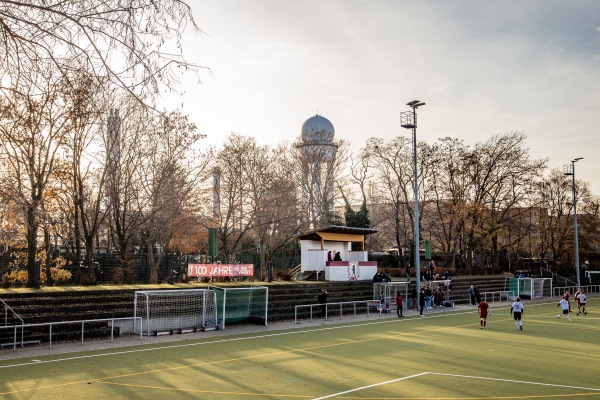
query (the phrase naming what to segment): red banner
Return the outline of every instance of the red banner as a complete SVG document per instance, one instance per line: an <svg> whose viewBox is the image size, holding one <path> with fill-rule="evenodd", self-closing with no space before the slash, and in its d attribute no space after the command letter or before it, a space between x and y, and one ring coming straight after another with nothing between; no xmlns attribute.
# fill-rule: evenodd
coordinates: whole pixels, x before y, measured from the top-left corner
<svg viewBox="0 0 600 400"><path fill-rule="evenodd" d="M254 272L254 268L253 264L188 264L188 277L195 277L203 276L214 277L225 277L248 276L253 276Z"/></svg>

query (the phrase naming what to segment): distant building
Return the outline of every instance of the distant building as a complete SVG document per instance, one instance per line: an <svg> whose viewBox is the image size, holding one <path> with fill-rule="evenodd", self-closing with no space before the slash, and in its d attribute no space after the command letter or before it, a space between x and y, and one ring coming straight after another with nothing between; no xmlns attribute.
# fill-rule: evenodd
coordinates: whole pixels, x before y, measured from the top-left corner
<svg viewBox="0 0 600 400"><path fill-rule="evenodd" d="M300 140L295 145L300 151L302 174L301 188L302 192L302 206L305 213L306 226L310 229L330 224L333 216L334 190L333 184L334 180L334 168L338 146L334 141L335 130L332 124L328 119L317 114L305 121L302 127Z"/></svg>

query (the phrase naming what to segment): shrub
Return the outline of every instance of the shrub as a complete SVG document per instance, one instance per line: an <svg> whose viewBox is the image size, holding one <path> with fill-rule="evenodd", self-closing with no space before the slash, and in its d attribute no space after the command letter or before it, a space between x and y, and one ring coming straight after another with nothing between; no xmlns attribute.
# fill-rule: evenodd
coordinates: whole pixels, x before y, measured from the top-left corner
<svg viewBox="0 0 600 400"><path fill-rule="evenodd" d="M28 279L28 274L27 270L21 269L15 269L3 275L3 281L15 282L22 283L26 283ZM72 276L71 272L68 271L61 268L51 267L50 271L53 281L60 284L64 283L70 280ZM46 273L43 269L40 273L40 282L44 283L47 279Z"/></svg>

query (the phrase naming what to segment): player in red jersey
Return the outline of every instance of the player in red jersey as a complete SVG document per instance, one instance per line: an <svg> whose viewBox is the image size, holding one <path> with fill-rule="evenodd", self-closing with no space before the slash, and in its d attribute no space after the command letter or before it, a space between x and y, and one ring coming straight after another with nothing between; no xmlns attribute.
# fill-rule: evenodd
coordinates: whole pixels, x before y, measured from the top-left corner
<svg viewBox="0 0 600 400"><path fill-rule="evenodd" d="M486 325L486 320L489 313L491 316L491 312L490 307L488 303L484 301L481 301L478 306L480 319L480 329L483 329Z"/></svg>
<svg viewBox="0 0 600 400"><path fill-rule="evenodd" d="M563 294L563 298L569 303L569 312L571 312L570 301L570 295L568 291L568 290Z"/></svg>
<svg viewBox="0 0 600 400"><path fill-rule="evenodd" d="M580 288L579 287L577 291L574 295L574 299L576 300L578 309L578 313L580 313L580 309L581 309L580 303L579 294L582 293L582 289ZM570 312L570 307L569 310Z"/></svg>

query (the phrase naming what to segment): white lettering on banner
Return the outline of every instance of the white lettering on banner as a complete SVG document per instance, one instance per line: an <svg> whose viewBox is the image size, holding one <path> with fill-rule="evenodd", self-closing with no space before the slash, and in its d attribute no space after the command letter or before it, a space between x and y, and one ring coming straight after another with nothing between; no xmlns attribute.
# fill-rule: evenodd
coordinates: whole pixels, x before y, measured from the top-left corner
<svg viewBox="0 0 600 400"><path fill-rule="evenodd" d="M188 264L188 276L209 276L213 277L238 276L252 276L254 272L254 264Z"/></svg>

